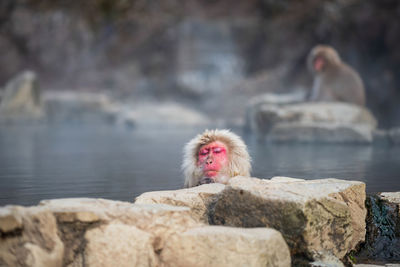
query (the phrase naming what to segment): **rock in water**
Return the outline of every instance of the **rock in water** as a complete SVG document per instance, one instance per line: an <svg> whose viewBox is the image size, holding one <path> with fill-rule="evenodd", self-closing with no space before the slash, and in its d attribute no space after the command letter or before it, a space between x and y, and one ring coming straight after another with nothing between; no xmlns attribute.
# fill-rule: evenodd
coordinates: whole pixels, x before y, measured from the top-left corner
<svg viewBox="0 0 400 267"><path fill-rule="evenodd" d="M35 73L31 71L25 71L14 78L7 83L0 103L0 121L27 121L40 119L44 115L39 84Z"/></svg>
<svg viewBox="0 0 400 267"><path fill-rule="evenodd" d="M262 102L248 108L247 113L247 120L246 124L250 130L259 136L273 142L314 142L333 143L337 142L341 143L345 142L350 143L371 143L373 139L373 133L376 128L377 122L373 115L365 108L346 103L330 103L326 102L279 105Z"/></svg>

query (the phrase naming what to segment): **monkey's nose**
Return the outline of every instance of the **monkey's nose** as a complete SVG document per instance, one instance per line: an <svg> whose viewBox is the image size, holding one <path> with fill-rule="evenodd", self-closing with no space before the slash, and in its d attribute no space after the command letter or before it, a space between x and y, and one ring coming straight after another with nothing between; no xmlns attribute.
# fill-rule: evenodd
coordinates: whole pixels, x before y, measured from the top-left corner
<svg viewBox="0 0 400 267"><path fill-rule="evenodd" d="M207 165L212 164L213 160L210 158L209 157L206 161L206 164L209 164Z"/></svg>

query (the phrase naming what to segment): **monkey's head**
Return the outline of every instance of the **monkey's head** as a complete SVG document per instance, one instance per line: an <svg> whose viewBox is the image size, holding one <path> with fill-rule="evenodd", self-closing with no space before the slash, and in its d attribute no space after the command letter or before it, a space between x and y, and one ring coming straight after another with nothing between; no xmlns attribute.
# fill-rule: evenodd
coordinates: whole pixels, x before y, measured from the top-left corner
<svg viewBox="0 0 400 267"><path fill-rule="evenodd" d="M333 66L341 64L341 60L339 55L334 48L331 47L326 45L316 45L310 52L307 58L307 66L311 73L316 74L321 73L328 70Z"/></svg>
<svg viewBox="0 0 400 267"><path fill-rule="evenodd" d="M243 176L250 176L251 167L249 155L245 144L240 137L228 130L219 130L208 130L198 135L188 142L184 148L182 168L185 178L185 182L184 187L191 187L207 183L226 183L229 178L240 175Z"/></svg>

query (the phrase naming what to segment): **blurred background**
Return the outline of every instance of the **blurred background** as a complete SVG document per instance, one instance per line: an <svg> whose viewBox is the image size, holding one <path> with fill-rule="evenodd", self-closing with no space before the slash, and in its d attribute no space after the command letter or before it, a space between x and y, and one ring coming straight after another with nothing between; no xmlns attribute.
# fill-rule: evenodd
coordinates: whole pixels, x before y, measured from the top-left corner
<svg viewBox="0 0 400 267"><path fill-rule="evenodd" d="M132 201L135 196L147 191L182 188L183 178L180 168L183 145L207 127L229 127L244 138L253 159L253 177L266 178L276 175L310 179L332 177L366 182L368 192L400 190L398 181L400 170L400 147L379 146L260 144L254 137L242 134L246 107L250 99L265 93L294 93L305 96L311 91L312 79L306 68L306 56L314 45L323 43L333 46L347 63L357 70L365 83L368 107L378 120L379 128L386 129L400 126L400 0L300 0L184 0L89 0L81 1L59 0L0 0L0 107L6 103L5 88L12 87L9 81L21 74L41 96L24 94L28 109L23 112L40 117L45 113L47 121L62 122L57 124L39 123L14 124L0 123L0 204L34 204L43 199L66 197L98 197ZM92 122L103 122L96 126L86 127Z"/></svg>
<svg viewBox="0 0 400 267"><path fill-rule="evenodd" d="M400 125L400 48L400 2L395 0L334 0L330 1L308 0L297 1L253 0L230 1L224 0L151 1L147 0L88 0L84 1L50 0L1 0L0 5L0 84L3 85L22 70L29 69L37 73L42 90L65 90L97 92L105 92L114 98L126 101L176 102L204 113L209 117L233 124L242 118L246 101L253 96L267 92L290 92L294 90L310 91L312 80L305 66L306 55L314 45L321 43L332 45L346 62L359 71L365 83L367 95L367 105L378 119L380 128L387 128Z"/></svg>

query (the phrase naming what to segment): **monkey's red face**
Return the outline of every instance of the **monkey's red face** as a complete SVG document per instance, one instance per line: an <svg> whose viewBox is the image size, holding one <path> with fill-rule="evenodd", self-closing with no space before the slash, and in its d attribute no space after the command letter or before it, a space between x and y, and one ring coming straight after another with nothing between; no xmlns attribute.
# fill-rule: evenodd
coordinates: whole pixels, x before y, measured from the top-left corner
<svg viewBox="0 0 400 267"><path fill-rule="evenodd" d="M197 166L201 168L205 177L213 178L217 176L220 172L226 168L229 162L227 148L225 144L219 141L216 141L200 147L198 157Z"/></svg>
<svg viewBox="0 0 400 267"><path fill-rule="evenodd" d="M319 56L318 56L314 59L313 64L313 66L315 71L320 72L323 68L325 64L325 59L323 57Z"/></svg>

